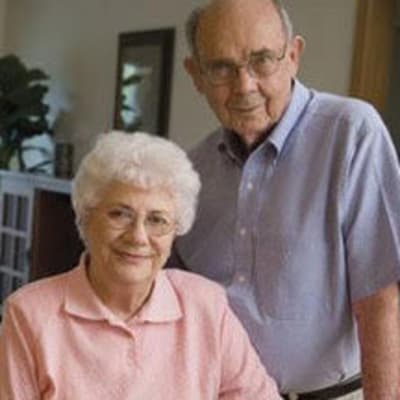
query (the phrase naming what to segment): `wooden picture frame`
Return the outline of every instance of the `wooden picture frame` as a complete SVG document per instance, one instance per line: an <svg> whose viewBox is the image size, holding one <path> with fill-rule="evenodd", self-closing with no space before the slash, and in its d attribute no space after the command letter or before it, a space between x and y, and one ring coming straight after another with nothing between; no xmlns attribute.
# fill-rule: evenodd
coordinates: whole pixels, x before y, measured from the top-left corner
<svg viewBox="0 0 400 400"><path fill-rule="evenodd" d="M117 68L116 89L113 126L117 129L130 132L137 131L142 131L161 136L168 136L169 115L175 34L175 28L164 28L166 29L120 33L118 39L118 53Z"/></svg>

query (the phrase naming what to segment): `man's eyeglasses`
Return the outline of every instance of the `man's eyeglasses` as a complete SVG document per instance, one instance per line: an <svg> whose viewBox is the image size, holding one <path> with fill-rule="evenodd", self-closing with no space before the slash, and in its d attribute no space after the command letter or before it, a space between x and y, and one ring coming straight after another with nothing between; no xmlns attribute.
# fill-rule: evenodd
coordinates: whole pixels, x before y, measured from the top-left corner
<svg viewBox="0 0 400 400"><path fill-rule="evenodd" d="M152 211L145 215L143 222L145 230L148 236L163 236L172 232L176 225L175 222L169 214L161 211ZM139 216L135 211L128 208L118 207L114 207L107 210L105 214L109 226L114 229L126 231L136 226L139 221Z"/></svg>
<svg viewBox="0 0 400 400"><path fill-rule="evenodd" d="M233 62L225 60L219 60L206 63L203 66L201 63L201 70L211 84L216 85L223 85L232 83L236 79L239 74L239 68L246 68L247 73L252 77L258 79L265 78L275 73L278 67L279 63L285 56L287 48L287 42L286 42L280 55L274 54L269 50L265 50L251 54L247 62L242 64L237 64Z"/></svg>

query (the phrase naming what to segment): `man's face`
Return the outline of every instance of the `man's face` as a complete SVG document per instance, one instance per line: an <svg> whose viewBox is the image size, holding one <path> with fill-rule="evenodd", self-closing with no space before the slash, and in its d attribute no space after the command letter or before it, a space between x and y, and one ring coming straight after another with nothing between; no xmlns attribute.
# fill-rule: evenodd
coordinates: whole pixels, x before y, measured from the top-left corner
<svg viewBox="0 0 400 400"><path fill-rule="evenodd" d="M240 136L244 143L250 147L255 143L280 119L290 101L291 83L297 72L299 58L303 45L302 39L298 37L288 41L282 27L279 15L272 4L264 0L224 0L215 3L201 18L197 36L197 57L185 60L185 66L192 77L199 92L205 95L209 104L224 128L233 130ZM249 60L255 72L260 64L262 70L266 56L271 64L270 72L252 76L249 70ZM222 83L213 81L211 75L222 73L226 75L226 69L230 70L230 80Z"/></svg>

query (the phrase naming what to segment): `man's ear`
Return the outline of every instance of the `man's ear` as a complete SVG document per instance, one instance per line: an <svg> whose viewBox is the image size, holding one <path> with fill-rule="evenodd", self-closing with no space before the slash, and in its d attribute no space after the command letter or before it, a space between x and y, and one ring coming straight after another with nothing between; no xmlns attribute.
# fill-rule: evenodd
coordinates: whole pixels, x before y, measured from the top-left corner
<svg viewBox="0 0 400 400"><path fill-rule="evenodd" d="M192 58L194 57L186 57L184 60L184 67L186 71L191 77L194 84L199 93L203 93L203 81L198 63Z"/></svg>
<svg viewBox="0 0 400 400"><path fill-rule="evenodd" d="M295 76L296 75L299 68L300 62L300 60L305 48L305 41L303 37L299 35L296 35L291 41L291 43L289 49L289 58L290 58L293 70L293 76Z"/></svg>

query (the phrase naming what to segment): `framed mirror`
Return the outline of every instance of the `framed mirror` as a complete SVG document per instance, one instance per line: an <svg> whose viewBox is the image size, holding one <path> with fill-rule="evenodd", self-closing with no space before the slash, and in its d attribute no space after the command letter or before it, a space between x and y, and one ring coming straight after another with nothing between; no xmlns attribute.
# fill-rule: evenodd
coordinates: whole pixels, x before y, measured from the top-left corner
<svg viewBox="0 0 400 400"><path fill-rule="evenodd" d="M175 31L173 27L157 30L121 33L118 38L118 51L115 108L113 128L131 132L139 130L162 136L167 136L169 119L171 83L172 78Z"/></svg>

